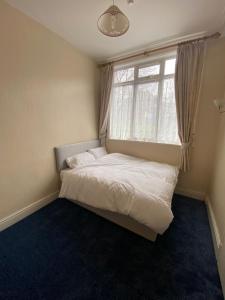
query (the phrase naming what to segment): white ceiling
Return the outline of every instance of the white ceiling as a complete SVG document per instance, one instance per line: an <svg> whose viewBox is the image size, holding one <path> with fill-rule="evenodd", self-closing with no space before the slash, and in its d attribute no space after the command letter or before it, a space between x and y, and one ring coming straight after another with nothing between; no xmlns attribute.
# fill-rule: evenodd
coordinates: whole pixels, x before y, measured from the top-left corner
<svg viewBox="0 0 225 300"><path fill-rule="evenodd" d="M221 28L224 22L225 0L135 0L135 4L131 6L127 5L127 0L115 0L115 4L127 15L130 21L130 29L125 35L117 38L113 38L107 37L98 32L96 23L100 14L112 4L112 0L5 0L10 4L28 15L59 35L79 49L99 61L114 57L122 54L150 47L152 43L163 41L201 32L212 32Z"/></svg>

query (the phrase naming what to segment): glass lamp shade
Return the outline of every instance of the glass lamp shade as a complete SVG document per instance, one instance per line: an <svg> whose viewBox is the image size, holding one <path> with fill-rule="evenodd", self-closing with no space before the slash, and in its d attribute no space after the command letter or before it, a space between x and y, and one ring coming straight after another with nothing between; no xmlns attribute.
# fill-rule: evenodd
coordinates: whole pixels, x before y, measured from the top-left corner
<svg viewBox="0 0 225 300"><path fill-rule="evenodd" d="M99 17L98 22L98 29L105 35L112 37L116 37L120 36L124 34L128 31L129 27L129 21L128 19L117 6L113 5L112 5Z"/></svg>

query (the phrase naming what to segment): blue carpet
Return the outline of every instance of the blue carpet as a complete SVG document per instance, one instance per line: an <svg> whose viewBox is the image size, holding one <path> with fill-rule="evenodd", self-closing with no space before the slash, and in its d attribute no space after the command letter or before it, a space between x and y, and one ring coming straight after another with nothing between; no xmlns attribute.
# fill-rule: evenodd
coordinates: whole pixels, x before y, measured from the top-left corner
<svg viewBox="0 0 225 300"><path fill-rule="evenodd" d="M198 201L175 195L173 201L173 210L175 218L171 226L163 236L158 237L155 243L150 242L111 223L64 199L58 199L51 204L6 230L0 233L0 299L30 300L35 299L108 299L148 299L152 300L171 299L211 300L223 299L210 232L205 205Z"/></svg>

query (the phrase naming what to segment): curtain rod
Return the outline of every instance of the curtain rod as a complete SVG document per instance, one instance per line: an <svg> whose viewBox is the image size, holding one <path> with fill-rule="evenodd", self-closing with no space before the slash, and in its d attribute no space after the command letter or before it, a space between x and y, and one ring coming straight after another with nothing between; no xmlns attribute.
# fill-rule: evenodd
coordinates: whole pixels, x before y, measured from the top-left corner
<svg viewBox="0 0 225 300"><path fill-rule="evenodd" d="M216 39L220 37L221 35L221 33L217 32L216 33L206 36L199 38L194 39L185 41L184 42L176 43L170 45L157 48L150 50L145 51L137 54L131 55L126 57L113 60L113 61L98 65L100 66L98 67L103 67L110 64L121 62L131 59L143 56L147 56L152 53L159 51L168 49L176 47L179 45L186 44L186 43L198 41L212 39Z"/></svg>

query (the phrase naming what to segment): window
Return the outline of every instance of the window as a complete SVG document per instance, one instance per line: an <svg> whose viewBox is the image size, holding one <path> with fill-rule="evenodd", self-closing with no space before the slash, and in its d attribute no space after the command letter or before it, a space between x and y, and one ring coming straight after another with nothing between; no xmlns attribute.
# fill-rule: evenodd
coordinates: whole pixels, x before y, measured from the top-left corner
<svg viewBox="0 0 225 300"><path fill-rule="evenodd" d="M177 125L175 97L174 84L174 78L176 57L168 57L156 61L139 65L115 69L113 83L111 98L112 97L110 116L110 132L109 137L113 139L132 140L145 141L174 144L179 144Z"/></svg>

